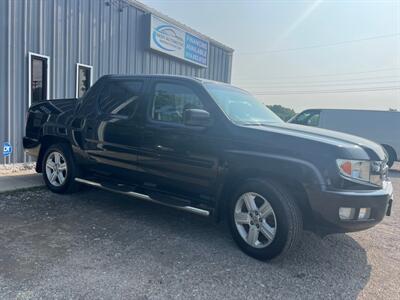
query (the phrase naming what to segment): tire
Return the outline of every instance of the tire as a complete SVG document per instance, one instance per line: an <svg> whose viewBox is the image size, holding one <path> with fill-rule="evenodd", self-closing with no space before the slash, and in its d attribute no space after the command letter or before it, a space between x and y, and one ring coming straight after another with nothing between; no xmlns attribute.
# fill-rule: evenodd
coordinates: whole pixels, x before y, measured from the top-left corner
<svg viewBox="0 0 400 300"><path fill-rule="evenodd" d="M67 144L61 143L49 146L44 155L42 163L43 177L47 187L53 192L58 193L71 193L77 191L80 186L74 179L79 176L79 169L74 160L72 152L70 148Z"/></svg>
<svg viewBox="0 0 400 300"><path fill-rule="evenodd" d="M396 159L396 154L394 150L389 146L385 145L383 145L383 147L387 153L388 155L388 161L387 163L390 169L393 166Z"/></svg>
<svg viewBox="0 0 400 300"><path fill-rule="evenodd" d="M242 251L248 255L257 259L265 261L286 254L296 247L301 239L303 224L301 211L293 198L282 185L274 181L266 180L255 179L247 181L237 189L229 204L228 217L231 233L234 240ZM247 202L251 203L252 196L256 206L251 214L248 210ZM253 237L257 235L257 240Z"/></svg>

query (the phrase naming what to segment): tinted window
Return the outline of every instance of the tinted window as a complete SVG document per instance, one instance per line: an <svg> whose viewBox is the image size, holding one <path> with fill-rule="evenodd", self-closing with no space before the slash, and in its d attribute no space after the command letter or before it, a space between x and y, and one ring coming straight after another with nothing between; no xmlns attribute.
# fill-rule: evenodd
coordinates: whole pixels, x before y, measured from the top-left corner
<svg viewBox="0 0 400 300"><path fill-rule="evenodd" d="M319 124L320 115L319 113L315 113L307 120L307 124L305 125L314 126L318 126Z"/></svg>
<svg viewBox="0 0 400 300"><path fill-rule="evenodd" d="M319 111L305 111L298 115L292 122L292 123L310 126L317 126L319 125L320 113Z"/></svg>
<svg viewBox="0 0 400 300"><path fill-rule="evenodd" d="M31 59L31 103L33 104L47 99L47 60L48 59L36 56L32 56Z"/></svg>
<svg viewBox="0 0 400 300"><path fill-rule="evenodd" d="M125 80L117 80L115 81L107 82L104 87L100 95L99 100L99 104L100 110L104 113L109 114L126 116L130 116L136 111L138 103L138 98L143 84L141 81Z"/></svg>
<svg viewBox="0 0 400 300"><path fill-rule="evenodd" d="M191 89L184 86L178 84L166 83L158 83L155 87L152 105L151 115L152 119L159 121L178 123L183 123L183 113L185 109L203 109L203 106L200 100L197 96Z"/></svg>

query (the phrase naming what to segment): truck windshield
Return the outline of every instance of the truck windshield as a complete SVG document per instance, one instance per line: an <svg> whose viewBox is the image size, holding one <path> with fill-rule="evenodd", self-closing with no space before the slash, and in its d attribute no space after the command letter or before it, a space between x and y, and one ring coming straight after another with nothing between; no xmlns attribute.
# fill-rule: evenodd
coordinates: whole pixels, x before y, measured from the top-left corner
<svg viewBox="0 0 400 300"><path fill-rule="evenodd" d="M282 120L262 103L249 93L236 87L215 83L205 83L204 85L217 104L229 118L233 122L240 125L259 125L275 123L282 123Z"/></svg>

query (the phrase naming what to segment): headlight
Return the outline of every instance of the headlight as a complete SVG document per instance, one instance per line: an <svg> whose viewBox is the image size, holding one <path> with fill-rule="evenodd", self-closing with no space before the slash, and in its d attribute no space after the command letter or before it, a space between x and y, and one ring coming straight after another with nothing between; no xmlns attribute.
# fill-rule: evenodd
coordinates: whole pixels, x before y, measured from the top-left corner
<svg viewBox="0 0 400 300"><path fill-rule="evenodd" d="M373 161L353 160L337 159L337 165L341 174L342 175L351 179L368 183L378 186L382 186L382 178L384 163L379 161Z"/></svg>

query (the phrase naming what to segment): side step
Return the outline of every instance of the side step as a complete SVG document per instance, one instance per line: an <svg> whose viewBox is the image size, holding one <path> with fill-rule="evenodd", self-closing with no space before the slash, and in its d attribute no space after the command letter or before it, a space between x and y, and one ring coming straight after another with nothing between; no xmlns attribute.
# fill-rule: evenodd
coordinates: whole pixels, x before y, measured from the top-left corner
<svg viewBox="0 0 400 300"><path fill-rule="evenodd" d="M210 215L210 211L190 206L182 206L174 205L160 201L156 200L145 194L140 193L132 191L124 191L105 186L100 183L85 179L81 178L75 178L75 182L76 181L80 183L99 188L105 190L137 198L162 205L193 213L199 215L208 217Z"/></svg>

